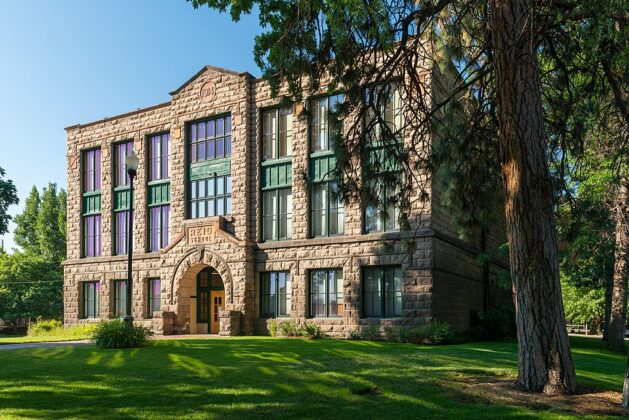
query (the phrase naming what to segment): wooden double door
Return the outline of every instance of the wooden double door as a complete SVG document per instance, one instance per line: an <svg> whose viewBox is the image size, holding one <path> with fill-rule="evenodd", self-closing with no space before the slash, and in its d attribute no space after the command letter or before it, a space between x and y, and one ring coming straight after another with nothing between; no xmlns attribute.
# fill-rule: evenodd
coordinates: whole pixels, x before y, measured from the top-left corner
<svg viewBox="0 0 629 420"><path fill-rule="evenodd" d="M197 275L197 319L199 324L207 323L209 333L218 335L220 327L220 312L224 307L224 286L220 275L213 268L206 268Z"/></svg>

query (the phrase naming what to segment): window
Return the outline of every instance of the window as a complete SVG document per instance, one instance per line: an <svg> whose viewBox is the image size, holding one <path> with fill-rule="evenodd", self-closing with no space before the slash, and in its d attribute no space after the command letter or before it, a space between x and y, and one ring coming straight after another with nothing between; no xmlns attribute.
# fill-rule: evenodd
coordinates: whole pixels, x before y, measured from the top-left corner
<svg viewBox="0 0 629 420"><path fill-rule="evenodd" d="M101 185L101 153L100 149L95 149L82 152L82 165L83 169L82 178L83 191L82 202L82 249L84 257L93 257L102 255L101 236L101 195L100 191Z"/></svg>
<svg viewBox="0 0 629 420"><path fill-rule="evenodd" d="M100 318L100 283L96 281L92 282L84 282L82 285L82 291L83 305L82 309L83 318Z"/></svg>
<svg viewBox="0 0 629 420"><path fill-rule="evenodd" d="M149 208L149 222L150 230L149 235L150 251L153 252L158 251L167 246L169 242L170 214L170 206L168 203L167 205L155 206Z"/></svg>
<svg viewBox="0 0 629 420"><path fill-rule="evenodd" d="M263 112L262 116L263 134L262 138L263 148L263 161L286 157L292 155L292 110L288 109L274 109Z"/></svg>
<svg viewBox="0 0 629 420"><path fill-rule="evenodd" d="M342 196L339 190L337 182L333 181L319 182L311 186L311 233L312 237L321 236L343 235L344 231L344 210Z"/></svg>
<svg viewBox="0 0 629 420"><path fill-rule="evenodd" d="M127 293L126 280L115 280L113 285L114 287L114 299L113 312L115 317L121 317L127 315Z"/></svg>
<svg viewBox="0 0 629 420"><path fill-rule="evenodd" d="M150 159L149 168L149 181L163 180L169 178L169 136L168 132L163 134L153 135L149 137L149 155Z"/></svg>
<svg viewBox="0 0 629 420"><path fill-rule="evenodd" d="M310 300L309 317L339 317L343 315L343 274L341 269L332 269L330 270L314 270L310 272L310 285L309 292Z"/></svg>
<svg viewBox="0 0 629 420"><path fill-rule="evenodd" d="M365 267L363 271L363 317L402 317L402 271L400 266L378 266L376 267Z"/></svg>
<svg viewBox="0 0 629 420"><path fill-rule="evenodd" d="M387 184L382 177L378 177L373 180L373 188L375 195L375 202L369 202L365 209L365 230L367 233L374 232L380 232L398 230L400 229L399 215L399 206L396 200L399 190L399 184L395 185Z"/></svg>
<svg viewBox="0 0 629 420"><path fill-rule="evenodd" d="M114 158L115 166L114 187L127 186L129 185L129 178L126 167L126 156L130 155L133 151L133 142L128 140L127 142L115 144L114 147L115 153Z"/></svg>
<svg viewBox="0 0 629 420"><path fill-rule="evenodd" d="M262 213L263 227L262 225L263 240L279 240L291 238L292 224L292 196L290 188L268 190L262 192Z"/></svg>
<svg viewBox="0 0 629 420"><path fill-rule="evenodd" d="M372 142L377 142L381 141L383 127L382 123L384 123L391 134L397 137L401 137L403 126L403 105L401 95L395 84L378 85L367 92L367 101L370 108L368 109L366 122Z"/></svg>
<svg viewBox="0 0 629 420"><path fill-rule="evenodd" d="M311 108L312 115L310 132L311 142L311 152L324 151L333 149L334 139L340 132L341 126L341 122L335 113L339 113L339 106L343 103L344 99L343 93L326 97L314 99L311 103Z"/></svg>
<svg viewBox="0 0 629 420"><path fill-rule="evenodd" d="M260 274L260 288L261 292L260 305L260 317L267 318L286 317L290 316L291 302L291 275L287 272L269 272Z"/></svg>
<svg viewBox="0 0 629 420"><path fill-rule="evenodd" d="M101 173L101 149L94 149L83 153L83 186L84 192L90 192L99 191L101 187L100 183Z"/></svg>
<svg viewBox="0 0 629 420"><path fill-rule="evenodd" d="M153 313L161 310L161 279L149 279L148 284L148 291L147 295L148 301L148 311L147 317L152 319Z"/></svg>
<svg viewBox="0 0 629 420"><path fill-rule="evenodd" d="M102 256L101 233L101 217L100 213L95 215L83 216L83 248L84 256L89 257Z"/></svg>
<svg viewBox="0 0 629 420"><path fill-rule="evenodd" d="M127 255L128 235L128 230L129 210L124 210L122 211L114 211L114 239L115 237L114 246L114 251L115 255Z"/></svg>
<svg viewBox="0 0 629 420"><path fill-rule="evenodd" d="M225 215L231 214L232 210L231 192L231 176L221 176L205 179L195 180L190 182L190 201L189 214L191 218L198 218L210 216Z"/></svg>
<svg viewBox="0 0 629 420"><path fill-rule="evenodd" d="M227 157L231 156L231 116L225 116L194 123L189 126L190 146L190 163Z"/></svg>

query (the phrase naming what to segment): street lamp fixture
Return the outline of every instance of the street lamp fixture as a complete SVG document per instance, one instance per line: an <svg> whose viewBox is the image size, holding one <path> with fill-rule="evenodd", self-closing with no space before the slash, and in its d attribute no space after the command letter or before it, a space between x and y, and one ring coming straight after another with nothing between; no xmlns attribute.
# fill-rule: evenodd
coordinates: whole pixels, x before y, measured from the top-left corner
<svg viewBox="0 0 629 420"><path fill-rule="evenodd" d="M127 294L126 301L126 313L122 321L132 326L133 318L131 314L132 302L132 262L133 240L133 221L134 217L133 206L134 201L133 194L134 190L133 185L134 179L137 174L137 170L139 163L139 158L133 151L125 157L125 162L129 179L130 190L129 193L129 208L127 228L127 251L128 259L126 289Z"/></svg>

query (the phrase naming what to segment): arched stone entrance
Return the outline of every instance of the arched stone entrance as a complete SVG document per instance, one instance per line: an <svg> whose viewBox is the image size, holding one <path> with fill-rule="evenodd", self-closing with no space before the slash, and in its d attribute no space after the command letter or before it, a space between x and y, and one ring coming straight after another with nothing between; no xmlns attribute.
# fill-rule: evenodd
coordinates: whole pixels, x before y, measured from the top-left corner
<svg viewBox="0 0 629 420"><path fill-rule="evenodd" d="M208 265L200 263L189 267L180 279L176 295L177 301L177 316L179 331L194 334L218 334L220 330L220 314L226 307L225 293L225 284L222 277L216 269Z"/></svg>

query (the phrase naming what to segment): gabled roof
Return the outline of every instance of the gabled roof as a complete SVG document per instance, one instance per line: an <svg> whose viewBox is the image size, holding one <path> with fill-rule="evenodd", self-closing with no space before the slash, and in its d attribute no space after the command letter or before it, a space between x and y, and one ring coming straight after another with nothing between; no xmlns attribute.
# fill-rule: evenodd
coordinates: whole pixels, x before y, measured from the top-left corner
<svg viewBox="0 0 629 420"><path fill-rule="evenodd" d="M178 88L170 93L170 95L175 95L177 94L196 79L207 70L212 70L217 72L240 76L247 76L253 78L251 74L247 72L239 72L227 69L220 67L209 65L207 65L202 68L193 76L184 83Z"/></svg>

